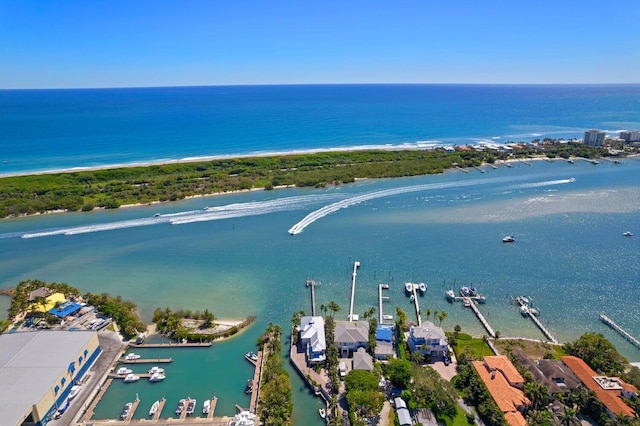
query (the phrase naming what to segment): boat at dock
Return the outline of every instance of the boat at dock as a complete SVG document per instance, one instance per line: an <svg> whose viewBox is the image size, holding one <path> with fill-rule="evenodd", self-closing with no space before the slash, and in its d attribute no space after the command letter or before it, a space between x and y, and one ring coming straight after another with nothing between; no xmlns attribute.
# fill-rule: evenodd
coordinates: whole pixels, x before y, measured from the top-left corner
<svg viewBox="0 0 640 426"><path fill-rule="evenodd" d="M250 351L245 354L245 357L253 361L257 361L258 359L258 355Z"/></svg>
<svg viewBox="0 0 640 426"><path fill-rule="evenodd" d="M253 381L254 380L250 379L248 380L247 380L245 388L245 393L248 394L252 392L253 388Z"/></svg>
<svg viewBox="0 0 640 426"><path fill-rule="evenodd" d="M149 382L156 382L164 380L166 377L167 376L163 373L160 373L156 372L157 373L152 373L150 377L149 378Z"/></svg>
<svg viewBox="0 0 640 426"><path fill-rule="evenodd" d="M125 367L120 367L116 372L116 374L121 375L125 375L129 374L133 372L132 370Z"/></svg>
<svg viewBox="0 0 640 426"><path fill-rule="evenodd" d="M126 375L123 381L126 383L130 383L138 381L140 378L141 377L131 373Z"/></svg>
<svg viewBox="0 0 640 426"><path fill-rule="evenodd" d="M134 360L136 360L140 358L141 356L137 354L133 353L130 353L126 355L124 359L129 361Z"/></svg>
<svg viewBox="0 0 640 426"><path fill-rule="evenodd" d="M510 235L506 235L502 240L503 243L511 243L515 242L515 240L514 236Z"/></svg>
<svg viewBox="0 0 640 426"><path fill-rule="evenodd" d="M319 412L319 416L323 419L327 418L326 417L326 412L325 408L321 408L317 411Z"/></svg>
<svg viewBox="0 0 640 426"><path fill-rule="evenodd" d="M422 282L418 284L419 291L422 293L425 293L427 289L427 287L425 283Z"/></svg>
<svg viewBox="0 0 640 426"><path fill-rule="evenodd" d="M164 369L156 366L153 366L148 372L148 374L160 373L164 373L165 371Z"/></svg>
<svg viewBox="0 0 640 426"><path fill-rule="evenodd" d="M410 297L410 302L413 303L415 302L415 296L412 294Z"/></svg>
<svg viewBox="0 0 640 426"><path fill-rule="evenodd" d="M456 298L455 293L452 289L445 291L445 294L448 301L451 302L455 301Z"/></svg>
<svg viewBox="0 0 640 426"><path fill-rule="evenodd" d="M159 400L156 400L151 407L148 414L150 416L154 416L159 408L160 402Z"/></svg>
<svg viewBox="0 0 640 426"><path fill-rule="evenodd" d="M126 419L134 403L130 402L126 404L125 405L122 410L120 416L121 419Z"/></svg>
<svg viewBox="0 0 640 426"><path fill-rule="evenodd" d="M413 292L414 284L410 282L406 282L405 285L405 291L409 293Z"/></svg>
<svg viewBox="0 0 640 426"><path fill-rule="evenodd" d="M180 399L177 405L175 412L176 415L180 415L184 411L185 407L186 400L184 399Z"/></svg>
<svg viewBox="0 0 640 426"><path fill-rule="evenodd" d="M238 413L234 416L232 420L229 421L228 426L255 426L256 422L255 423L256 415L250 412L245 410Z"/></svg>
<svg viewBox="0 0 640 426"><path fill-rule="evenodd" d="M210 411L211 401L209 400L205 400L203 404L202 414L208 415Z"/></svg>
<svg viewBox="0 0 640 426"><path fill-rule="evenodd" d="M188 404L186 410L186 414L189 415L193 414L194 413L197 402L195 399L190 399L188 402Z"/></svg>

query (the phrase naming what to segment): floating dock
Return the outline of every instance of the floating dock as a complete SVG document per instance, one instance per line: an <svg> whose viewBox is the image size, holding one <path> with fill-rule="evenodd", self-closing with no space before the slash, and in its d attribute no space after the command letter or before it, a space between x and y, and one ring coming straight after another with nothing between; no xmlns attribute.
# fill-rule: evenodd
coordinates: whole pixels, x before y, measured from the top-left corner
<svg viewBox="0 0 640 426"><path fill-rule="evenodd" d="M169 363L173 362L173 358L165 358L143 359L142 358L136 359L129 359L123 358L119 361L122 363L129 364L134 364L155 363Z"/></svg>
<svg viewBox="0 0 640 426"><path fill-rule="evenodd" d="M351 301L350 299L350 301L349 322L353 321L353 311L354 305L355 291L357 272L358 267L360 266L360 262L355 260L354 264L352 276Z"/></svg>
<svg viewBox="0 0 640 426"><path fill-rule="evenodd" d="M490 336L494 338L496 336L494 331L488 322L479 310L474 300L469 297L463 297L463 299L465 306L469 306L473 311Z"/></svg>
<svg viewBox="0 0 640 426"><path fill-rule="evenodd" d="M600 318L604 323L612 328L616 331L632 344L638 348L640 348L640 341L632 336L626 331L618 325L611 319L604 314L600 314Z"/></svg>
<svg viewBox="0 0 640 426"><path fill-rule="evenodd" d="M525 303L521 297L516 297L516 301L520 307L525 306L528 308L525 313L531 318L534 323L540 330L543 334L551 343L558 344L558 342L555 338L542 324L536 316L531 310L527 303Z"/></svg>

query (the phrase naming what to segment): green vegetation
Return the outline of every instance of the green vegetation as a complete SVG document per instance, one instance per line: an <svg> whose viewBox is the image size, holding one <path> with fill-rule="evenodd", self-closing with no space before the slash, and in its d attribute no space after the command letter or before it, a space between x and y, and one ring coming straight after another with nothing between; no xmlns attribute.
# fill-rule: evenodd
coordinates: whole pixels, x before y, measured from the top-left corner
<svg viewBox="0 0 640 426"><path fill-rule="evenodd" d="M449 168L479 166L483 163L509 158L508 154L495 150L478 151L465 147L449 153L443 149L390 151L382 150L313 153L309 154L241 158L136 167L128 167L68 173L56 173L0 178L0 217L4 217L58 210L73 211L89 211L95 208L117 208L124 204L147 203L159 201L175 201L190 196L259 188L271 189L278 186L319 187L332 184L350 183L359 178L388 178L440 173ZM601 157L607 154L605 150L577 143L548 142L543 146L523 145L513 151L513 158L525 158L536 155L559 156Z"/></svg>
<svg viewBox="0 0 640 426"><path fill-rule="evenodd" d="M29 301L29 294L33 291L38 289L44 287L52 294L57 292L63 294L68 298L80 298L81 292L77 289L65 283L49 283L39 280L34 280L30 279L21 282L17 285L15 290L12 295L11 305L8 314L8 318L11 319L19 314L28 310L31 304ZM37 297L34 301L35 304L44 303L44 297Z"/></svg>
<svg viewBox="0 0 640 426"><path fill-rule="evenodd" d="M282 359L280 355L281 349L281 339L282 331L279 325L270 323L267 329L261 339L261 346L264 352L265 359L260 387L260 395L259 416L265 426L269 426L274 425L283 426L292 425L292 413L293 409L292 396L292 388L290 379L288 373L284 370Z"/></svg>
<svg viewBox="0 0 640 426"><path fill-rule="evenodd" d="M618 353L614 345L610 342L601 334L589 333L585 333L579 339L574 342L566 343L563 347L567 354L582 358L594 371L600 371L609 376L619 376L623 374L625 369L623 364L627 364L627 360Z"/></svg>
<svg viewBox="0 0 640 426"><path fill-rule="evenodd" d="M106 293L102 293L99 295L88 293L83 296L86 302L96 307L97 310L113 318L119 328L121 333L125 339L129 339L141 332L146 331L147 327L146 323L141 322L136 313L136 305L132 302L124 299L120 296L113 297Z"/></svg>
<svg viewBox="0 0 640 426"><path fill-rule="evenodd" d="M485 356L495 355L484 339L474 338L467 334L463 333L458 333L455 341L455 345L451 344L457 357L464 353L467 358L479 359Z"/></svg>
<svg viewBox="0 0 640 426"><path fill-rule="evenodd" d="M255 319L255 317L248 317L242 322L235 326L227 328L223 327L216 327L214 314L207 310L203 312L187 310L181 310L173 311L168 307L164 309L156 308L153 315L152 320L156 325L158 332L179 341L185 339L188 341L211 341L220 338L230 337L243 328L251 324ZM185 322L189 322L189 326L185 325Z"/></svg>
<svg viewBox="0 0 640 426"><path fill-rule="evenodd" d="M360 370L351 370L345 377L346 398L349 408L349 417L351 425L358 425L365 424L363 419L372 418L379 414L383 406L385 398L378 389L378 384L379 378L372 372Z"/></svg>

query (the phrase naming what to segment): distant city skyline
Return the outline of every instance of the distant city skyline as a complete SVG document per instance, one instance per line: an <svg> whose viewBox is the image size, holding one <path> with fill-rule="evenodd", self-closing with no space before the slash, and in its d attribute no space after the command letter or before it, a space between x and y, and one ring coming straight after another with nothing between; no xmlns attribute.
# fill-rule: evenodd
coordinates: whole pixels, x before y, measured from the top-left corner
<svg viewBox="0 0 640 426"><path fill-rule="evenodd" d="M634 30L640 18L640 1L624 0L611 2L566 0L560 1L478 2L467 0L448 2L387 2L349 1L296 2L286 0L217 2L197 0L187 2L142 0L133 2L117 0L43 2L34 0L16 1L0 0L0 88L67 88L283 84L430 83L493 84L613 84L640 83L640 34Z"/></svg>

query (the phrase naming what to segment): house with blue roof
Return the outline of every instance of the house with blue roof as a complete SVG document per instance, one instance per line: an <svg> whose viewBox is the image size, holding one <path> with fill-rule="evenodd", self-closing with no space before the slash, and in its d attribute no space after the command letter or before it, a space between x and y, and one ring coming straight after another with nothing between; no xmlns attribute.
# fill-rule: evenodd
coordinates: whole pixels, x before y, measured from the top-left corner
<svg viewBox="0 0 640 426"><path fill-rule="evenodd" d="M376 339L375 358L379 360L384 359L389 359L394 357L395 353L393 342L394 334L393 330L393 326L389 324L378 324L376 330Z"/></svg>

